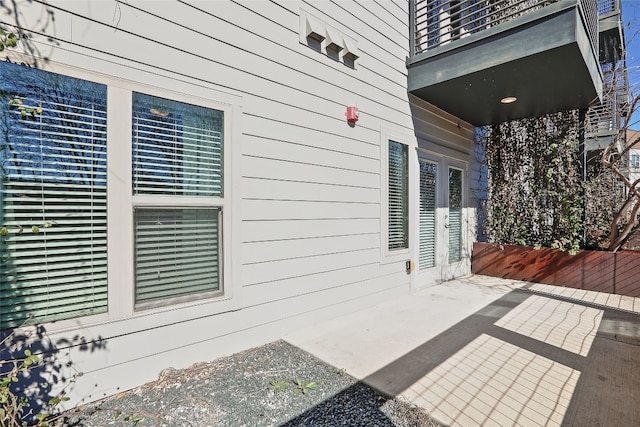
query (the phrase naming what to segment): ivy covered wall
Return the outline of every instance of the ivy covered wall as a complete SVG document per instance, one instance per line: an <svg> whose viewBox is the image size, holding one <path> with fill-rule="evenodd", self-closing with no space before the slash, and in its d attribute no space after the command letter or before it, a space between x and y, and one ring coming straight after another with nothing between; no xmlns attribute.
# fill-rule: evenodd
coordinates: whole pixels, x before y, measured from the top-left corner
<svg viewBox="0 0 640 427"><path fill-rule="evenodd" d="M513 244L559 248L573 252L582 247L602 247L614 212L620 202L621 191L616 190L616 180L606 168L599 167L599 156L596 152L593 166L588 168L587 180L583 183L582 177L579 144L580 121L578 110L507 122L484 128L479 138L485 165L487 186L484 190L481 205L484 224L482 232L489 243Z"/></svg>

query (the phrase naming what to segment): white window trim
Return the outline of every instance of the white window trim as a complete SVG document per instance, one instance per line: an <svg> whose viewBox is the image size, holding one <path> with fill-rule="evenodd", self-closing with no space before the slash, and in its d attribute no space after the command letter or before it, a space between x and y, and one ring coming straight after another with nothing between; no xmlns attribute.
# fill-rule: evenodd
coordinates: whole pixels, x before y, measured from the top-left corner
<svg viewBox="0 0 640 427"><path fill-rule="evenodd" d="M388 126L381 126L380 135L380 162L381 166L380 181L381 194L380 213L380 248L381 264L394 263L404 261L408 261L413 259L413 250L416 246L414 230L416 225L416 198L417 158L415 151L417 144L415 136L411 135L399 128L392 128ZM407 211L409 216L408 227L408 248L389 251L388 244L388 237L389 219L388 210L389 196L388 175L389 171L388 166L389 159L388 150L390 140L406 145L408 152L408 204Z"/></svg>
<svg viewBox="0 0 640 427"><path fill-rule="evenodd" d="M49 333L58 333L83 327L96 327L109 324L114 333L126 333L142 326L147 328L236 310L242 307L241 255L241 183L242 97L234 93L226 92L160 75L151 76L155 86L131 81L49 61L43 66L44 70L107 85L107 239L108 309L107 313L42 323ZM160 200L134 200L132 188L131 129L132 94L135 91L224 111L224 197L214 203L223 205L222 250L220 259L224 287L222 296L134 312L134 253L133 208L138 201L141 205L152 205ZM115 322L127 321L118 327ZM20 60L23 55L13 55Z"/></svg>
<svg viewBox="0 0 640 427"><path fill-rule="evenodd" d="M241 114L237 105L203 99L190 92L178 93L139 84L129 84L117 89L120 93L112 103L108 103L108 111L118 108L116 101L127 114L127 126L121 126L122 116L116 123L120 129L113 130L120 133L116 140L123 140L126 133L129 151L112 153L108 146L108 153L114 156L108 164L115 164L119 166L119 178L108 176L107 184L114 184L114 197L119 198L116 210L120 216L126 213L126 219L120 217L119 222L127 224L126 236L128 236L127 254L113 254L120 262L108 263L109 278L112 272L121 278L114 283L109 279L109 285L121 287L117 291L109 292L109 309L118 310L113 316L120 318L145 317L156 313L173 312L182 308L194 307L194 316L217 313L241 308L240 266L234 265L239 263L240 257L232 252L239 251L240 243L239 239L240 233L233 229L239 229L239 196L240 168L238 160L240 153L235 151L233 141L240 140L240 128L235 118ZM223 159L224 181L224 197L203 199L195 198L179 198L160 196L132 195L131 132L131 111L132 95L134 91L186 103L197 105L222 111L224 115L224 154ZM134 208L155 206L170 207L183 202L185 206L222 207L222 251L220 255L220 262L222 274L222 293L213 297L135 310L135 284L133 212ZM121 246L108 240L110 261L112 246L116 251ZM122 103L126 98L127 106ZM108 197L112 195L109 190Z"/></svg>

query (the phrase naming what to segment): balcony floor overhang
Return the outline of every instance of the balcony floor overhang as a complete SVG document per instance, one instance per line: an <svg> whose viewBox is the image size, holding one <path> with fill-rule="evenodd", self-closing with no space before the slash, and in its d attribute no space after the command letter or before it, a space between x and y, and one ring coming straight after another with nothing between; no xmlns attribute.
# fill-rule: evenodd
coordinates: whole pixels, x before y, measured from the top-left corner
<svg viewBox="0 0 640 427"><path fill-rule="evenodd" d="M608 62L615 62L620 59L623 58L625 49L624 28L620 13L612 13L602 17L599 20L599 45L600 55L599 60L601 63Z"/></svg>
<svg viewBox="0 0 640 427"><path fill-rule="evenodd" d="M576 2L559 2L500 25L414 56L408 60L408 91L430 103L476 126L498 123L519 118L540 116L549 113L586 107L599 100L602 93L602 74ZM499 102L506 97L516 97L518 101L506 105Z"/></svg>

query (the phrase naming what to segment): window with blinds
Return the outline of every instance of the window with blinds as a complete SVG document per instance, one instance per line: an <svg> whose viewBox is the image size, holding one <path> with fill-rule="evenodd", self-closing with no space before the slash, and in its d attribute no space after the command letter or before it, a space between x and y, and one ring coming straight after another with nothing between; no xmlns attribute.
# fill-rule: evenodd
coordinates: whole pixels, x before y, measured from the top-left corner
<svg viewBox="0 0 640 427"><path fill-rule="evenodd" d="M135 223L136 247L135 256L136 278L135 301L141 303L172 298L183 298L198 294L202 297L219 289L219 219L219 209L183 209L135 208Z"/></svg>
<svg viewBox="0 0 640 427"><path fill-rule="evenodd" d="M437 164L430 162L420 161L420 191L419 222L419 269L423 269L430 268L435 266L436 230L436 201L437 179Z"/></svg>
<svg viewBox="0 0 640 427"><path fill-rule="evenodd" d="M134 218L135 258L135 307L141 309L208 297L221 293L222 286L220 266L221 254L221 227L223 187L223 112L216 110L139 93L133 93L133 121L132 125L133 169ZM153 207L143 203L153 197ZM162 206L157 206L158 195L162 197Z"/></svg>
<svg viewBox="0 0 640 427"><path fill-rule="evenodd" d="M406 249L409 245L408 230L408 149L406 145L395 141L389 140L388 153L388 250Z"/></svg>
<svg viewBox="0 0 640 427"><path fill-rule="evenodd" d="M107 312L107 243L106 218L107 212L106 173L106 107L107 89L104 85L0 61L0 192L0 329Z"/></svg>
<svg viewBox="0 0 640 427"><path fill-rule="evenodd" d="M449 264L461 261L462 239L462 203L463 197L462 190L462 170L449 167L449 186L448 184L449 195Z"/></svg>

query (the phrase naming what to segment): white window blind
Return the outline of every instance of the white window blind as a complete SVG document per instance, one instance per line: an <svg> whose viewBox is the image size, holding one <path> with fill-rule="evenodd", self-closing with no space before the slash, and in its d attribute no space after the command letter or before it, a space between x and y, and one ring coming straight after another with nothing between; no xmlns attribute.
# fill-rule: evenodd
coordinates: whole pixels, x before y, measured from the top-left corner
<svg viewBox="0 0 640 427"><path fill-rule="evenodd" d="M449 263L454 263L461 260L462 238L462 171L451 167L449 170Z"/></svg>
<svg viewBox="0 0 640 427"><path fill-rule="evenodd" d="M137 308L146 308L209 297L221 293L221 221L223 205L223 112L216 110L139 93L133 93L133 192L139 203L135 208L135 302ZM145 196L163 196L163 206L144 206Z"/></svg>
<svg viewBox="0 0 640 427"><path fill-rule="evenodd" d="M136 208L135 213L136 259L136 284L135 297L136 303L141 303L170 298L177 298L219 290L219 264L218 259L219 245L219 209L172 209Z"/></svg>
<svg viewBox="0 0 640 427"><path fill-rule="evenodd" d="M420 214L419 223L420 230L419 241L419 268L422 269L430 268L435 266L436 223L436 205L437 173L437 164L420 160Z"/></svg>
<svg viewBox="0 0 640 427"><path fill-rule="evenodd" d="M133 93L133 162L134 166L133 181L134 194L182 196L199 196L222 197L222 161L223 115L221 111L138 93Z"/></svg>
<svg viewBox="0 0 640 427"><path fill-rule="evenodd" d="M0 236L0 329L15 327L25 323L37 323L107 312L106 194L106 86L87 81L3 62L0 66L0 185L0 226L6 236Z"/></svg>
<svg viewBox="0 0 640 427"><path fill-rule="evenodd" d="M389 140L388 165L388 246L389 250L408 248L408 150L406 145Z"/></svg>

